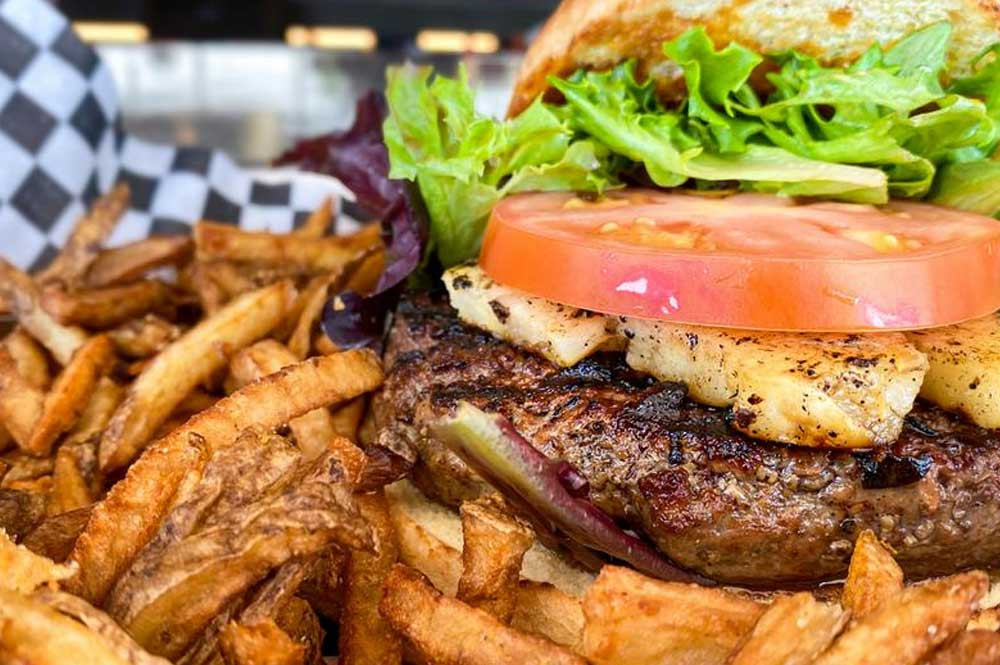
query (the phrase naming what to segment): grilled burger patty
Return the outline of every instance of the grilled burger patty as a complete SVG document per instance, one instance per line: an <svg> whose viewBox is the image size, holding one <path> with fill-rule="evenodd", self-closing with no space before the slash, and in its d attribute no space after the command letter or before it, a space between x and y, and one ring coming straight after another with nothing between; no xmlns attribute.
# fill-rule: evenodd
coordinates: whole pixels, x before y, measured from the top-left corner
<svg viewBox="0 0 1000 665"><path fill-rule="evenodd" d="M656 382L629 369L619 354L606 354L564 369L461 323L447 304L420 297L401 303L386 352L388 379L373 405L379 444L415 456L414 481L430 496L451 505L477 497L486 487L465 464L429 435L427 424L465 399L483 409L502 413L545 455L570 462L590 482L590 498L605 511L645 535L678 564L722 582L760 586L809 583L838 578L846 572L854 538L869 528L896 551L896 558L909 577L949 574L966 567L992 567L1000 560L1000 435L918 401L899 439L887 449L866 453L800 448L751 440L729 426L731 412L694 403L680 384Z"/></svg>

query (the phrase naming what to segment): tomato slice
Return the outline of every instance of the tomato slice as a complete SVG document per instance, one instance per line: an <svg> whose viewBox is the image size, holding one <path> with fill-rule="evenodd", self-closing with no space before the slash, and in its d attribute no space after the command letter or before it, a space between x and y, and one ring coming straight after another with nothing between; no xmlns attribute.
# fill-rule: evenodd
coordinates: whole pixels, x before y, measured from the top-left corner
<svg viewBox="0 0 1000 665"><path fill-rule="evenodd" d="M719 197L636 189L617 191L594 203L568 193L523 194L505 199L495 206L485 234L479 263L498 282L561 303L600 312L723 327L768 330L842 332L924 328L955 323L988 314L1000 308L1000 222L984 216L928 204L901 202L879 207L829 202L801 204L774 196L747 194Z"/></svg>

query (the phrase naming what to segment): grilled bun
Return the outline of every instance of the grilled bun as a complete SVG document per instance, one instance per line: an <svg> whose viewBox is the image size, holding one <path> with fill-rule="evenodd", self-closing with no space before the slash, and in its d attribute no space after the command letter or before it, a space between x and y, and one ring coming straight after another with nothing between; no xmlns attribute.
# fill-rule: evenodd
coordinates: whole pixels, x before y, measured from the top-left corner
<svg viewBox="0 0 1000 665"><path fill-rule="evenodd" d="M563 0L525 55L507 114L516 115L548 88L547 76L565 76L580 68L605 69L630 58L638 60L640 72L656 77L667 97L681 92L677 68L667 63L661 48L663 42L675 37L694 25L703 25L716 44L723 45L735 41L761 53L795 49L819 58L827 64L841 64L854 60L876 41L886 46L913 30L941 20L950 20L954 26L948 69L954 75L966 74L972 60L982 49L1000 39L1000 1L994 0Z"/></svg>

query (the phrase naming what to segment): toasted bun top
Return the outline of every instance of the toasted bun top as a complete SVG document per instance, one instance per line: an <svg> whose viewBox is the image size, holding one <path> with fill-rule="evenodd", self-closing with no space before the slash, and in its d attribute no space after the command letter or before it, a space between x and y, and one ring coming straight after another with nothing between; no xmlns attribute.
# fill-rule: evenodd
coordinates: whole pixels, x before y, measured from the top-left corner
<svg viewBox="0 0 1000 665"><path fill-rule="evenodd" d="M940 20L950 20L955 27L949 61L950 72L961 76L979 51L1000 39L1000 0L563 0L525 55L508 112L515 116L548 88L546 77L567 75L580 68L605 69L630 58L638 59L641 73L651 74L665 84L665 91L676 90L677 68L663 65L662 43L697 25L703 25L719 47L733 41L762 53L794 49L822 59L826 64L841 64L854 60L875 42L887 45L914 30Z"/></svg>

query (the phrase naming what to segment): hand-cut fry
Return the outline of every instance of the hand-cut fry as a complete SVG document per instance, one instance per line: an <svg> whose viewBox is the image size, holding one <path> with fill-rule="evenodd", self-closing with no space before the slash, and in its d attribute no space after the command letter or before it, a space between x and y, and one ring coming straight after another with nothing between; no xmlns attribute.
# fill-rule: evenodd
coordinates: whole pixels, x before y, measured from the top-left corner
<svg viewBox="0 0 1000 665"><path fill-rule="evenodd" d="M727 665L807 665L829 646L845 625L848 615L837 605L818 602L811 593L798 593L794 595L778 598L760 618L747 639L730 659Z"/></svg>
<svg viewBox="0 0 1000 665"><path fill-rule="evenodd" d="M6 488L2 488L0 492L0 528L6 531L13 539L18 540L22 538L43 521L45 513L45 497L34 493Z"/></svg>
<svg viewBox="0 0 1000 665"><path fill-rule="evenodd" d="M312 459L327 450L332 450L344 467L353 483L357 481L365 465L365 454L355 445L337 434L330 411L325 406L293 420L288 423L297 443L307 458ZM230 363L230 369L238 388L299 361L285 346L274 340L264 340L244 349L235 355Z"/></svg>
<svg viewBox="0 0 1000 665"><path fill-rule="evenodd" d="M1000 608L996 607L980 610L973 615L967 627L968 630L981 629L994 632L1000 632Z"/></svg>
<svg viewBox="0 0 1000 665"><path fill-rule="evenodd" d="M80 280L94 261L102 245L129 206L130 192L127 184L119 183L107 194L97 199L89 212L80 219L60 252L45 269L37 275L39 284L62 283L68 284Z"/></svg>
<svg viewBox="0 0 1000 665"><path fill-rule="evenodd" d="M508 624L517 603L518 583L524 554L534 542L534 534L530 527L515 518L488 498L473 502L463 503L460 510L464 543L462 555L463 572L459 582L457 597L471 606L485 611Z"/></svg>
<svg viewBox="0 0 1000 665"><path fill-rule="evenodd" d="M302 305L294 328L288 340L288 348L294 356L300 359L308 356L312 346L313 335L324 305L328 298L331 285L345 282L343 270L314 277L303 291L300 297Z"/></svg>
<svg viewBox="0 0 1000 665"><path fill-rule="evenodd" d="M155 355L181 336L182 332L180 327L154 314L150 314L138 319L127 322L107 332L117 351L123 355L133 358L145 359Z"/></svg>
<svg viewBox="0 0 1000 665"><path fill-rule="evenodd" d="M293 288L287 283L281 282L248 294L234 301L211 317L204 320L158 355L133 384L124 403L119 407L101 441L99 455L100 468L106 472L126 466L142 449L158 427L191 390L228 363L226 355L263 337L281 320L293 296Z"/></svg>
<svg viewBox="0 0 1000 665"><path fill-rule="evenodd" d="M62 562L66 560L77 538L84 528L90 513L90 506L46 518L33 528L21 539L21 543L31 551L57 562Z"/></svg>
<svg viewBox="0 0 1000 665"><path fill-rule="evenodd" d="M38 600L10 591L0 590L0 653L4 658L3 663L39 665L64 665L69 662L78 665L129 665L130 661L122 657L114 647L103 638L80 623L59 613Z"/></svg>
<svg viewBox="0 0 1000 665"><path fill-rule="evenodd" d="M856 620L862 618L899 594L903 589L903 572L890 553L879 541L871 530L866 530L861 534L856 542L842 594L842 606L851 612L852 618Z"/></svg>
<svg viewBox="0 0 1000 665"><path fill-rule="evenodd" d="M63 443L64 446L70 446L86 442L90 442L106 428L113 414L124 398L126 389L107 376L103 376L97 381L81 414L75 426L69 433Z"/></svg>
<svg viewBox="0 0 1000 665"><path fill-rule="evenodd" d="M220 649L226 665L303 665L305 661L305 646L295 641L272 620L266 620L250 626L245 626L232 621L222 629L219 639Z"/></svg>
<svg viewBox="0 0 1000 665"><path fill-rule="evenodd" d="M41 302L44 309L62 324L101 329L115 326L164 307L172 301L173 293L167 285L157 280L145 280L124 285L69 292L60 288L48 288L43 292Z"/></svg>
<svg viewBox="0 0 1000 665"><path fill-rule="evenodd" d="M292 234L306 238L321 238L336 231L332 227L335 220L333 215L334 203L334 197L326 197L318 209L309 215L300 227L292 231Z"/></svg>
<svg viewBox="0 0 1000 665"><path fill-rule="evenodd" d="M332 621L339 621L342 613L343 603L343 579L347 558L347 553L332 549L320 555L311 567L307 576L297 591L297 595L306 601L316 612Z"/></svg>
<svg viewBox="0 0 1000 665"><path fill-rule="evenodd" d="M106 610L142 645L152 653L174 659L180 656L204 628L236 595L244 592L294 556L307 557L335 543L358 550L371 546L370 529L358 513L349 486L343 483L343 471L328 454L308 464L279 491L270 491L256 501L219 516L219 521L205 527L166 549L152 568L146 571L138 585L118 585L108 601Z"/></svg>
<svg viewBox="0 0 1000 665"><path fill-rule="evenodd" d="M360 233L353 236L326 237L317 239L291 235L279 235L243 231L236 227L200 221L194 228L195 254L198 261L232 261L269 266L293 267L305 272L314 273L336 271L351 261L366 253L380 241L377 235Z"/></svg>
<svg viewBox="0 0 1000 665"><path fill-rule="evenodd" d="M56 361L63 365L67 364L75 351L86 341L87 335L81 328L61 325L42 308L40 303L41 295L38 288L29 276L4 260L0 258L0 295L4 295L11 301L13 311L22 327L51 352Z"/></svg>
<svg viewBox="0 0 1000 665"><path fill-rule="evenodd" d="M1000 662L1000 633L984 630L969 630L960 633L950 641L944 645L926 661L927 665L995 665Z"/></svg>
<svg viewBox="0 0 1000 665"><path fill-rule="evenodd" d="M7 335L3 343L6 348L16 363L19 374L33 387L40 390L46 390L51 383L52 378L49 369L49 363L44 351L34 339L21 328L17 327Z"/></svg>
<svg viewBox="0 0 1000 665"><path fill-rule="evenodd" d="M45 397L42 412L25 447L29 453L45 456L49 454L54 443L59 436L72 428L80 417L90 398L93 390L101 376L109 370L114 357L110 340L105 335L98 335L91 338L74 353L73 357L56 379L51 390Z"/></svg>
<svg viewBox="0 0 1000 665"><path fill-rule="evenodd" d="M449 596L455 596L463 568L461 552L443 542L429 533L427 529L411 516L405 506L390 494L389 509L399 548L399 561L428 577L433 586Z"/></svg>
<svg viewBox="0 0 1000 665"><path fill-rule="evenodd" d="M582 639L585 620L581 600L562 591L551 584L522 580L519 585L516 605L510 624L513 628L544 637L555 643L568 647L575 653L582 653Z"/></svg>
<svg viewBox="0 0 1000 665"><path fill-rule="evenodd" d="M568 650L537 636L524 634L501 623L489 614L466 605L460 601L446 597L432 587L421 574L405 566L397 564L388 577L380 610L392 626L409 640L420 656L430 662L442 665L524 665L563 664L584 665L585 661Z"/></svg>
<svg viewBox="0 0 1000 665"><path fill-rule="evenodd" d="M368 294L374 290L385 268L385 249L379 248L378 250L370 253L360 265L351 274L345 288L357 293ZM373 229L378 228L379 224L372 224Z"/></svg>
<svg viewBox="0 0 1000 665"><path fill-rule="evenodd" d="M306 360L246 386L195 417L147 450L129 469L124 479L114 485L104 500L96 505L87 526L77 542L71 557L80 564L80 574L68 581L68 590L94 602L102 601L114 581L127 569L136 555L153 537L170 507L189 465L202 456L201 448L190 441L190 433L198 432L201 446L212 451L236 439L240 431L254 426L267 431L314 409L343 402L378 387L383 377L379 359L369 351L351 351L340 354Z"/></svg>
<svg viewBox="0 0 1000 665"><path fill-rule="evenodd" d="M126 283L140 277L153 269L170 265L179 265L190 257L193 250L193 242L190 236L154 236L115 248L101 251L88 271L83 286L87 288L99 288Z"/></svg>
<svg viewBox="0 0 1000 665"><path fill-rule="evenodd" d="M317 615L309 603L299 597L293 597L281 606L274 620L279 627L294 640L305 647L305 663L318 665L325 662L322 655L323 645L325 634Z"/></svg>
<svg viewBox="0 0 1000 665"><path fill-rule="evenodd" d="M598 664L627 663L637 665L671 663L675 662L693 665L723 663L728 655L750 632L764 610L758 603L721 590L688 584L657 581L625 568L606 565L584 597L583 606L586 619L583 640L583 652L588 659Z"/></svg>
<svg viewBox="0 0 1000 665"><path fill-rule="evenodd" d="M27 448L36 423L41 416L45 398L43 393L29 384L19 373L15 362L6 348L0 346L0 420L7 431L22 448Z"/></svg>
<svg viewBox="0 0 1000 665"><path fill-rule="evenodd" d="M344 583L344 608L341 616L339 650L342 665L387 665L402 663L402 645L399 637L380 614L378 609L386 579L396 562L398 554L394 531L388 513L388 505L382 491L356 497L362 514L372 527L377 541L376 552L351 551L348 557Z"/></svg>
<svg viewBox="0 0 1000 665"><path fill-rule="evenodd" d="M70 576L73 572L69 567L58 564L49 559L34 553L22 545L17 545L12 542L6 532L0 529L0 585L0 589L29 593L44 584L52 585Z"/></svg>
<svg viewBox="0 0 1000 665"><path fill-rule="evenodd" d="M983 572L969 572L909 587L899 594L893 602L883 604L854 624L821 656L814 662L818 665L883 665L888 662L897 665L916 665L939 646L964 629L979 601L988 592L989 579Z"/></svg>
<svg viewBox="0 0 1000 665"><path fill-rule="evenodd" d="M82 443L72 446L63 445L56 453L52 477L52 485L47 502L47 515L54 516L88 506L94 502L97 496L93 473L96 469L96 451L94 447ZM92 469L84 469L86 462L92 463ZM88 460L81 459L86 452ZM88 479L88 470L92 473Z"/></svg>
<svg viewBox="0 0 1000 665"><path fill-rule="evenodd" d="M166 661L147 653L116 623L108 615L92 606L84 600L70 594L50 589L40 589L32 598L79 622L96 634L125 661L134 665L167 665Z"/></svg>
<svg viewBox="0 0 1000 665"><path fill-rule="evenodd" d="M356 444L358 440L358 431L368 405L367 396L361 396L332 411L333 430L339 436Z"/></svg>

